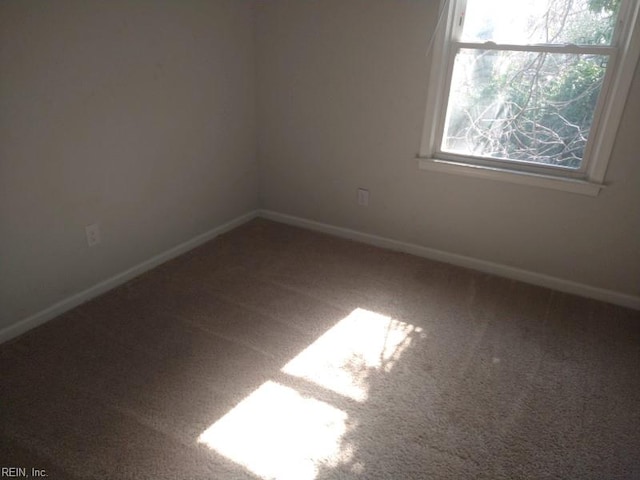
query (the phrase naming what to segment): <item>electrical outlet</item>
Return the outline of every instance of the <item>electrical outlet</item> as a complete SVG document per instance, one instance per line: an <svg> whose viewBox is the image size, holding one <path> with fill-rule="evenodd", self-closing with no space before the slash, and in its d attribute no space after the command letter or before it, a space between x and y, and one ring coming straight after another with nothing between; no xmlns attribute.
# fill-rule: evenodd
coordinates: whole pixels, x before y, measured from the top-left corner
<svg viewBox="0 0 640 480"><path fill-rule="evenodd" d="M85 227L86 238L88 246L91 247L96 245L100 243L101 241L100 229L98 224L94 223Z"/></svg>
<svg viewBox="0 0 640 480"><path fill-rule="evenodd" d="M357 197L358 205L363 206L368 206L369 202L369 193L368 189L358 188L357 193Z"/></svg>

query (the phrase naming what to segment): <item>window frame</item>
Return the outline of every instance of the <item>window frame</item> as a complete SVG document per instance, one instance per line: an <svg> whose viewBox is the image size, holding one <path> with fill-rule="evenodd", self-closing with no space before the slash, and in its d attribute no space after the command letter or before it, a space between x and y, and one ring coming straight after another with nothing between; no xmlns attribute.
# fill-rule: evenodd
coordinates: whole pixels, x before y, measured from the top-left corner
<svg viewBox="0 0 640 480"><path fill-rule="evenodd" d="M638 23L640 12L640 2L632 0L622 0L611 46L539 45L507 45L503 44L459 42L467 0L441 0L438 19L428 52L431 56L431 64L425 118L418 160L419 169L511 182L596 196L605 185L604 181L609 161L640 52L640 27ZM455 56L459 49L466 46L486 50L548 51L554 53L599 53L610 56L580 169L574 169L566 167L455 154L441 150Z"/></svg>

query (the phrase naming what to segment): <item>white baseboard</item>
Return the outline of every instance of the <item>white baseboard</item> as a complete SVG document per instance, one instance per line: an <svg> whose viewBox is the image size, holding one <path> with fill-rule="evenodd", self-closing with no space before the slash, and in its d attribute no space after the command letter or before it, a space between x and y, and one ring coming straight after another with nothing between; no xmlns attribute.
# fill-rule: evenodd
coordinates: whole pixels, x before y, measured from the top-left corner
<svg viewBox="0 0 640 480"><path fill-rule="evenodd" d="M82 291L64 299L41 311L0 330L0 343L7 341L32 329L75 307L92 299L134 278L151 269L211 240L219 235L235 228L258 216L258 211L252 211L223 224L148 259L128 269Z"/></svg>
<svg viewBox="0 0 640 480"><path fill-rule="evenodd" d="M492 274L564 292L611 303L634 309L640 310L640 297L604 289L496 263L421 246L301 218L268 210L255 210L197 236L82 291L64 299L41 311L0 330L0 344L24 333L83 303L88 301L128 281L153 268L211 240L221 234L231 230L259 216L263 218L320 232L392 250L399 251Z"/></svg>
<svg viewBox="0 0 640 480"><path fill-rule="evenodd" d="M418 256L496 275L507 278L568 293L590 298L634 309L640 310L640 297L600 288L568 280L488 261L447 252L361 232L301 218L268 210L259 210L259 216L267 219L324 233L396 251L400 251Z"/></svg>

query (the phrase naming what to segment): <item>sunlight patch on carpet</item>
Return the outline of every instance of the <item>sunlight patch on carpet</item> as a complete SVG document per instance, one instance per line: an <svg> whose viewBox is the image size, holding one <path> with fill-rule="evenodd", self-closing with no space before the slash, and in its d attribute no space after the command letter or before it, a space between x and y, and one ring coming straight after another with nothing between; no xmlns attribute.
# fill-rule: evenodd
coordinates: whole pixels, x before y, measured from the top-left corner
<svg viewBox="0 0 640 480"><path fill-rule="evenodd" d="M349 424L348 413L330 404L300 393L293 388L268 380L199 436L198 441L249 470L264 479L293 480L314 480L322 469L348 464L353 456L352 445L344 440ZM414 334L425 335L420 328L368 310L358 308L339 322L283 367L280 372L311 382L317 386L359 402L365 402L369 397L369 388L376 377L389 375L393 366L410 344ZM355 473L360 465L356 461L351 467Z"/></svg>
<svg viewBox="0 0 640 480"><path fill-rule="evenodd" d="M221 419L200 435L198 441L206 445L265 479L302 480L313 480L317 475L319 467L323 465L330 467L347 460L348 451L341 451L341 439L346 431L347 414L327 403L303 396L293 389L268 380Z"/></svg>
<svg viewBox="0 0 640 480"><path fill-rule="evenodd" d="M325 388L360 402L365 401L368 397L369 382L372 375L388 373L411 342L410 334L423 332L420 328L365 309L358 308L338 323L281 369L284 373L305 379Z"/></svg>

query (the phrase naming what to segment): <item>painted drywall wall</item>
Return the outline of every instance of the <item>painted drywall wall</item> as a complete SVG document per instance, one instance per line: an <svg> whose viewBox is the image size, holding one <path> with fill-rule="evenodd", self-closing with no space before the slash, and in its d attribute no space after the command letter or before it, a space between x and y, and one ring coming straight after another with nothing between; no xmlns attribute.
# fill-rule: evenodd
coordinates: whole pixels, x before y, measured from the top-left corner
<svg viewBox="0 0 640 480"><path fill-rule="evenodd" d="M297 1L277 0L259 3L256 14L257 26L259 156L262 206L267 209L523 269L636 296L640 293L640 140L637 129L640 124L640 76L636 73L606 179L610 186L595 198L576 194L418 170L415 156L419 147L427 92L428 62L425 53L436 18L438 1L352 0ZM357 206L356 188L370 189L370 207Z"/></svg>
<svg viewBox="0 0 640 480"><path fill-rule="evenodd" d="M0 3L0 250L0 329L9 325L258 206L255 130L255 69L252 4L235 0L197 1L36 1L8 0ZM84 226L98 221L102 234L102 244L88 249Z"/></svg>

